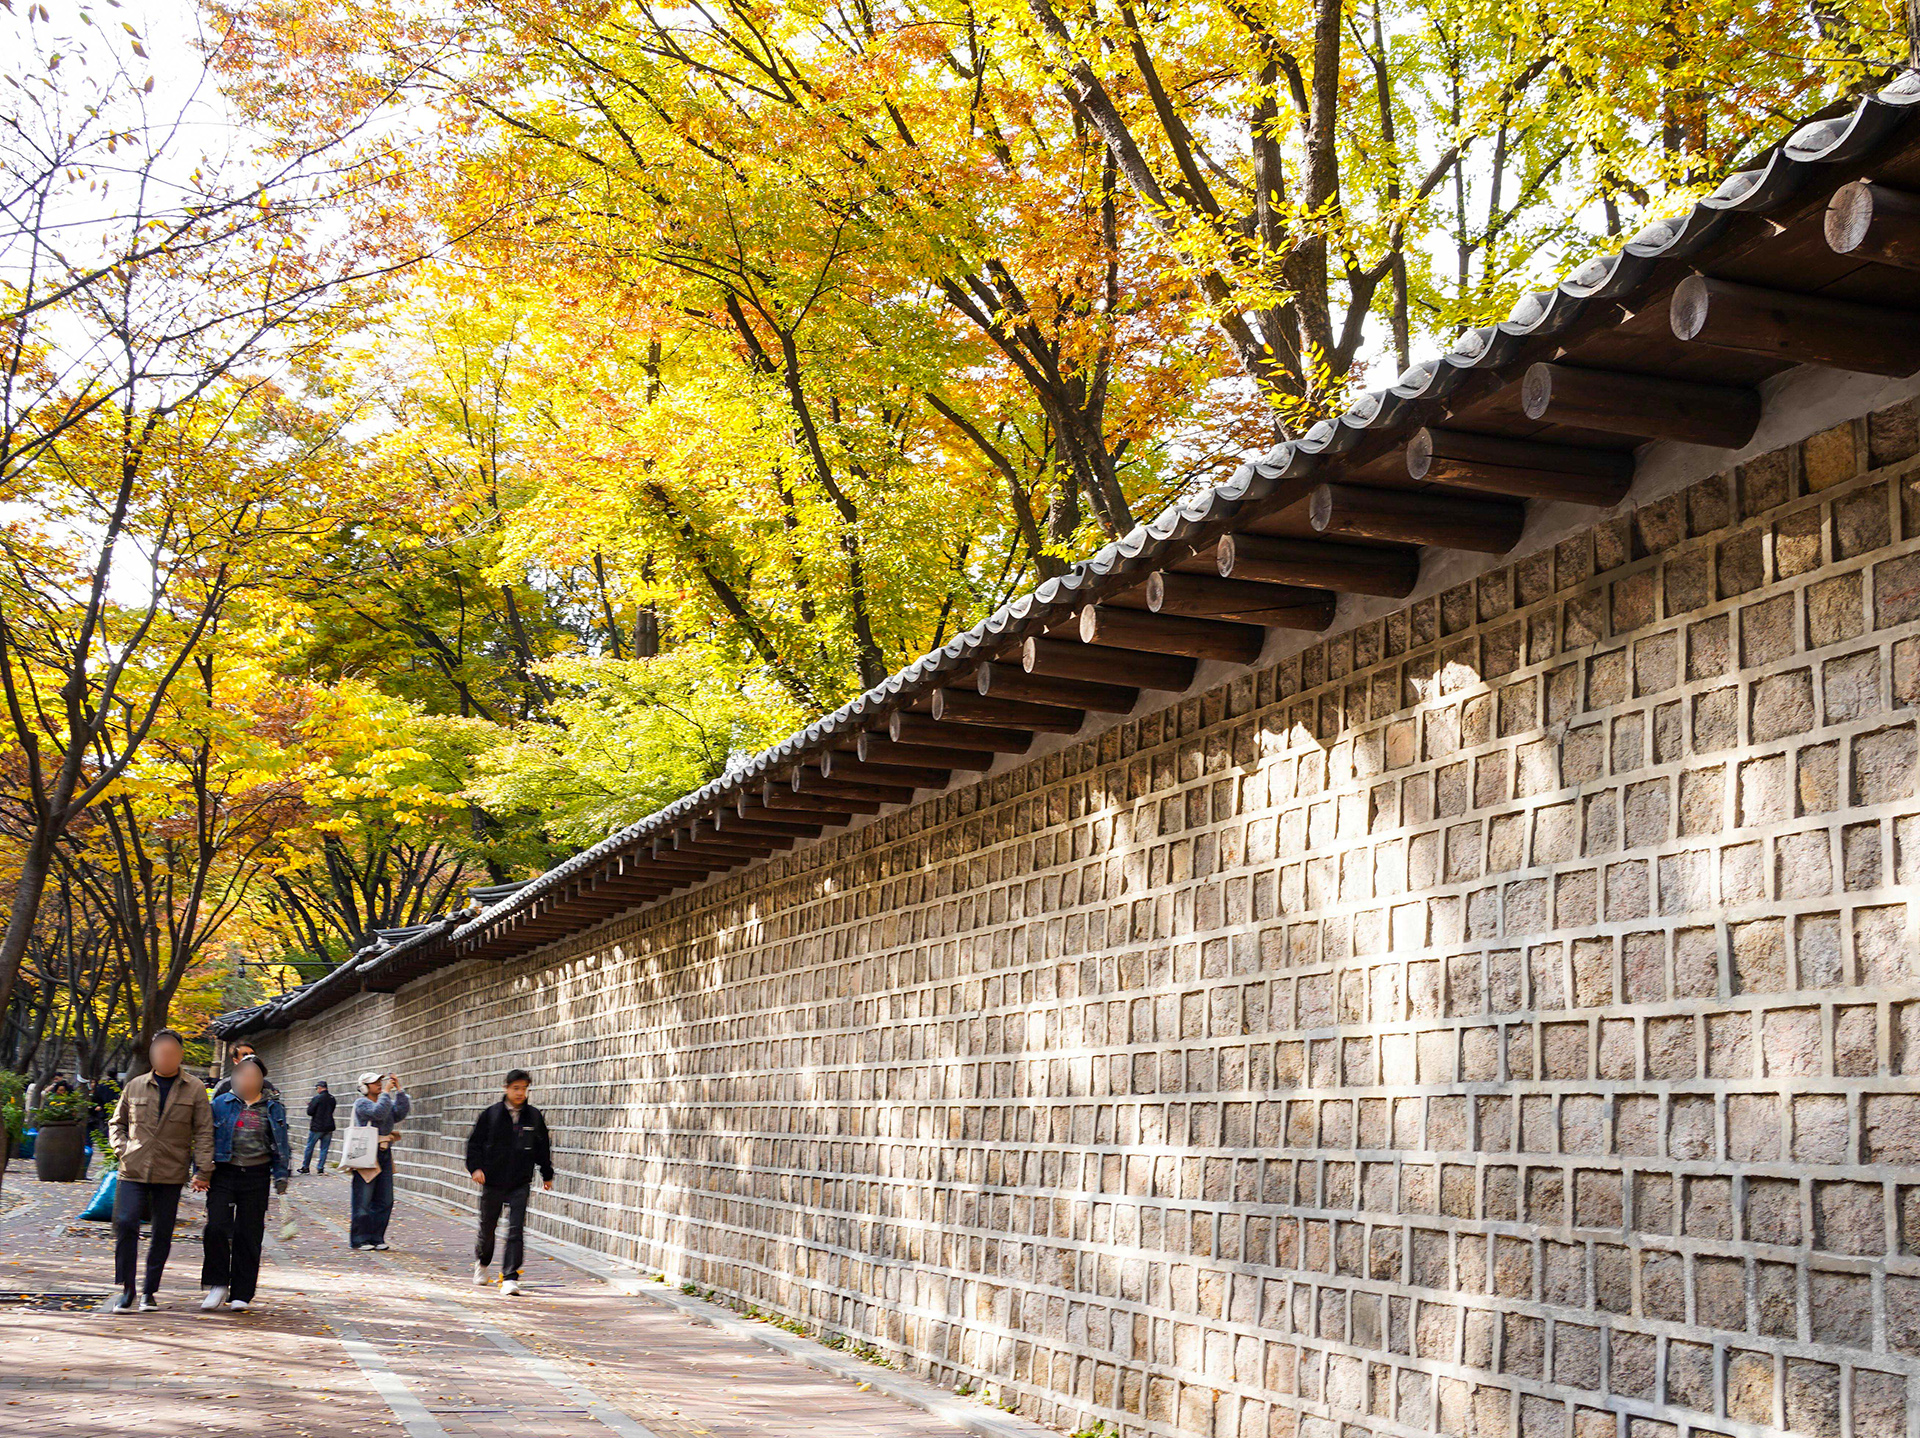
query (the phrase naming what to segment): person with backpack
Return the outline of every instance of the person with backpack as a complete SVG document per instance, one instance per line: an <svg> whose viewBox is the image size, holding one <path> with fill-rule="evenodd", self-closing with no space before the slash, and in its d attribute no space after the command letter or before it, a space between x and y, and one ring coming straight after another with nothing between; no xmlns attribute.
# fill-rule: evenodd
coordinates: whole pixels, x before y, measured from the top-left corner
<svg viewBox="0 0 1920 1438"><path fill-rule="evenodd" d="M531 1074L517 1067L505 1075L503 1099L481 1112L467 1139L466 1166L480 1191L473 1277L476 1285L488 1284L499 1218L505 1208L508 1224L501 1266L501 1291L504 1296L519 1295L524 1249L524 1227L533 1176L538 1170L544 1190L551 1190L554 1176L549 1132L543 1114L528 1101Z"/></svg>
<svg viewBox="0 0 1920 1438"><path fill-rule="evenodd" d="M330 1092L327 1082L323 1080L316 1083L314 1095L308 1101L306 1110L309 1121L309 1133L299 1173L306 1174L310 1172L316 1144L319 1150L318 1171L324 1174L336 1125L334 1117L337 1101Z"/></svg>

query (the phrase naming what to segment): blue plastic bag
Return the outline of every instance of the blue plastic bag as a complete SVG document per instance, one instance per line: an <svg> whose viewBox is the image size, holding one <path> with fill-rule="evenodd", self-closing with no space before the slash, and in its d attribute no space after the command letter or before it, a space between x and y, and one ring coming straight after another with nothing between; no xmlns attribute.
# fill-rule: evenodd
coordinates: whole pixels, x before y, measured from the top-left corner
<svg viewBox="0 0 1920 1438"><path fill-rule="evenodd" d="M14 1156L19 1159L32 1159L34 1155L34 1147L37 1128L30 1128L25 1130L24 1134L17 1147Z"/></svg>
<svg viewBox="0 0 1920 1438"><path fill-rule="evenodd" d="M117 1185L117 1171L109 1170L102 1178L87 1206L79 1216L83 1221L112 1221Z"/></svg>

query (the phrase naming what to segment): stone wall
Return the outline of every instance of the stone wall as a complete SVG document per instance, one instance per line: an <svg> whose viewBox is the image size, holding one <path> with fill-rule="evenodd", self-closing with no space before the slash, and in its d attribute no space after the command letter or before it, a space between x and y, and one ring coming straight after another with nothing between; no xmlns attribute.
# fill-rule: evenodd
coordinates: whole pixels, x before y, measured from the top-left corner
<svg viewBox="0 0 1920 1438"><path fill-rule="evenodd" d="M401 1153L402 1191L465 1199L459 1139L510 1063L527 1063L559 1135L560 1186L535 1204L540 1229L869 1343L944 1384L978 1386L1068 1430L1105 1421L1117 1434L1662 1438L1788 1431L1828 1438L1920 1436L1920 975L1913 908L1920 853L1914 703L1920 699L1920 484L1911 404L1821 433L1198 696L505 966L471 965L336 1010L265 1045L286 1083L397 1066L418 1104Z"/></svg>

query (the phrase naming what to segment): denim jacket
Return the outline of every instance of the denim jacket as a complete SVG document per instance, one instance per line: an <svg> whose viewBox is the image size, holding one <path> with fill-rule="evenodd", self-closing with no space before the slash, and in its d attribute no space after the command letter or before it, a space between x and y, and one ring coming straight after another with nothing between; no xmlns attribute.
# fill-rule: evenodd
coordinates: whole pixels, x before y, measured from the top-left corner
<svg viewBox="0 0 1920 1438"><path fill-rule="evenodd" d="M231 1162L233 1137L237 1116L247 1106L236 1093L229 1091L212 1100L214 1132L214 1162ZM277 1098L267 1097L267 1112L273 1135L272 1171L274 1179L287 1179L290 1172L290 1138L284 1106Z"/></svg>

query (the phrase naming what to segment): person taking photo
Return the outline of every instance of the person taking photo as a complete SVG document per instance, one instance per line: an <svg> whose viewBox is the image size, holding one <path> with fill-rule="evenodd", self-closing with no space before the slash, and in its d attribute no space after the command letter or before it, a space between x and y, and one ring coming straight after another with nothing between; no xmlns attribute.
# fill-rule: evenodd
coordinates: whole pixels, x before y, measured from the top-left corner
<svg viewBox="0 0 1920 1438"><path fill-rule="evenodd" d="M410 1100L396 1075L367 1072L357 1076L362 1095L354 1101L352 1113L354 1126L372 1126L378 1131L377 1166L371 1173L356 1168L352 1182L350 1221L350 1245L355 1251L366 1248L384 1251L390 1247L385 1239L393 1204L393 1128L410 1114Z"/></svg>

